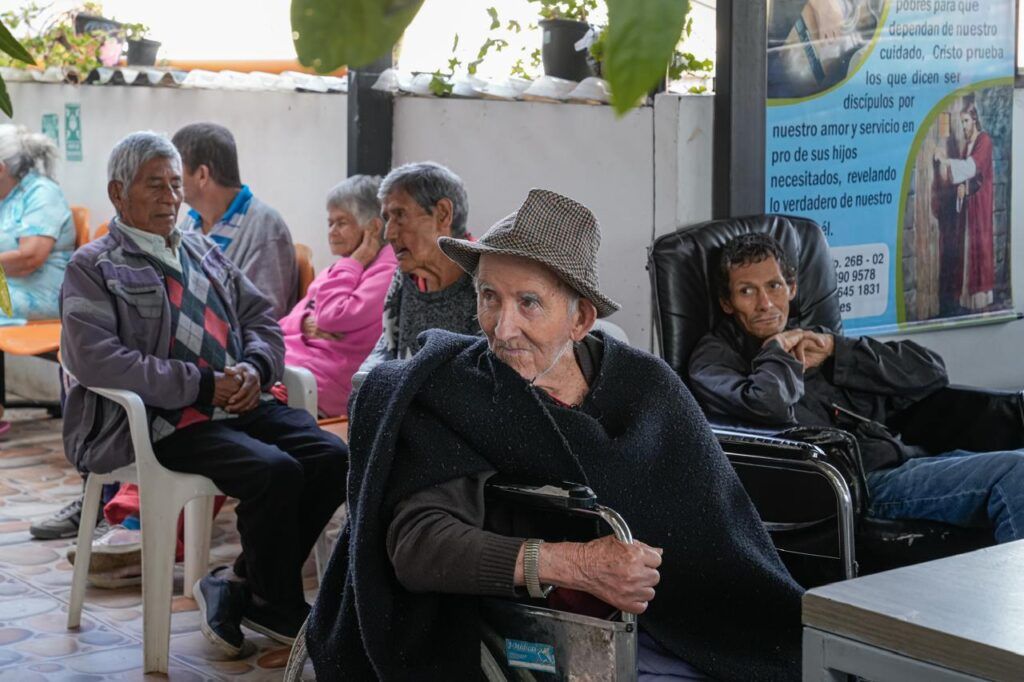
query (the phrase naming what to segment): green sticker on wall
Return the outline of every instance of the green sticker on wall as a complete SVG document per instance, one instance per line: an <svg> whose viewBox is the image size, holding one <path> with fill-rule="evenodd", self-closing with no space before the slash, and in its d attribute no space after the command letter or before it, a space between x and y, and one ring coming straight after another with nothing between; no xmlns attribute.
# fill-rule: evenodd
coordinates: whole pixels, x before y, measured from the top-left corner
<svg viewBox="0 0 1024 682"><path fill-rule="evenodd" d="M71 161L82 161L83 157L82 148L82 141L81 118L80 104L74 103L65 103L65 146L66 160Z"/></svg>
<svg viewBox="0 0 1024 682"><path fill-rule="evenodd" d="M51 138L58 147L60 146L59 121L58 113L46 113L42 115L41 128L42 133Z"/></svg>

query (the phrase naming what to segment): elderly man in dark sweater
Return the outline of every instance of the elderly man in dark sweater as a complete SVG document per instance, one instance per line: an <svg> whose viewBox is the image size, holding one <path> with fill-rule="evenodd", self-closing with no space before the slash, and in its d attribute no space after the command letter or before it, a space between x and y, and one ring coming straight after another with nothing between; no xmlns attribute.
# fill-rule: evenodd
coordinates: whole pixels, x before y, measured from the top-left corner
<svg viewBox="0 0 1024 682"><path fill-rule="evenodd" d="M465 238L467 234L468 201L462 180L448 168L433 162L405 164L391 171L381 183L379 195L385 226L385 238L393 248L399 265L385 297L382 334L371 353L359 368L361 374L387 360L407 359L419 350L418 336L425 330L437 328L464 334L479 334L480 330L476 317L475 296L471 278L442 253L436 242L441 237Z"/></svg>
<svg viewBox="0 0 1024 682"><path fill-rule="evenodd" d="M996 541L1003 542L1024 538L1024 450L979 453L959 450L935 454L905 443L887 427L891 417L949 383L941 357L912 341L882 343L869 337L849 338L826 329L807 330L787 327L789 304L796 294L795 271L779 244L766 234L751 233L737 237L723 247L719 265L720 303L728 317L700 341L689 361L690 383L710 418L768 425L836 425L851 431L858 441L867 478L871 516L926 519L964 526L993 526Z"/></svg>
<svg viewBox="0 0 1024 682"><path fill-rule="evenodd" d="M799 678L799 588L787 574L749 500L685 386L662 361L590 328L619 307L599 291L596 269L599 232L593 213L573 200L545 190L532 190L520 209L497 224L478 242L442 237L440 247L462 269L475 275L478 314L485 339L434 330L420 337L425 346L408 362L385 362L370 373L354 403L348 525L338 543L309 622L306 640L320 680L459 680L479 678L480 636L478 596L534 596L584 592L618 610L639 614L639 679L781 680ZM496 474L531 480L584 482L627 520L639 541L627 545L610 536L588 542L545 542L523 535L500 514L487 516L483 503L484 484Z"/></svg>

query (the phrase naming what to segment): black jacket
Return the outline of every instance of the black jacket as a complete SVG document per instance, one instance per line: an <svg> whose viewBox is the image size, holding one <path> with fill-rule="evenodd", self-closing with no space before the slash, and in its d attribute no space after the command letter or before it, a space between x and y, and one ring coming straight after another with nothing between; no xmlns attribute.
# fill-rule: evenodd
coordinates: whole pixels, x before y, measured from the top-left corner
<svg viewBox="0 0 1024 682"><path fill-rule="evenodd" d="M603 503L624 515L635 536L665 549L657 595L639 621L646 632L669 651L719 680L778 680L799 678L801 589L789 576L748 498L694 401L676 374L663 361L607 337L599 371L580 409L564 408L544 400L530 384L488 352L486 340L434 330L422 335L423 349L407 363L384 363L371 372L355 400L351 435L351 468L348 480L349 521L331 559L308 624L307 642L318 680L461 680L479 678L480 636L475 597L437 593L415 594L405 590L396 578L386 548L386 533L398 503L422 488L489 469L522 479L585 482Z"/></svg>
<svg viewBox="0 0 1024 682"><path fill-rule="evenodd" d="M835 354L818 368L804 372L802 363L774 342L765 345L746 334L730 317L700 340L689 362L690 385L711 420L770 426L806 425L837 426L851 431L858 439L865 471L895 466L924 452L905 444L887 428L892 416L949 383L942 359L935 353L911 341L881 342L866 336L857 338L835 335Z"/></svg>

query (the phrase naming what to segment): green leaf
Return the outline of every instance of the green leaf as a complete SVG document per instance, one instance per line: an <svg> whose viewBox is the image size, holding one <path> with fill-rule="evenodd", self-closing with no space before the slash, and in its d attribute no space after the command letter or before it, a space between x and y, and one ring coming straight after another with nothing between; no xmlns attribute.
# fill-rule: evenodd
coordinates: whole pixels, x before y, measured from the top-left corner
<svg viewBox="0 0 1024 682"><path fill-rule="evenodd" d="M500 22L498 17L498 13L495 7L490 7L486 10L491 19L491 24L489 30L497 30L500 26Z"/></svg>
<svg viewBox="0 0 1024 682"><path fill-rule="evenodd" d="M435 96L446 96L451 94L453 90L453 84L447 80L445 76L438 71L436 71L432 74L432 78L428 87Z"/></svg>
<svg viewBox="0 0 1024 682"><path fill-rule="evenodd" d="M0 78L0 111L3 111L9 118L13 116L13 105L6 87L6 85L2 78ZM2 274L2 268L0 268L0 274Z"/></svg>
<svg viewBox="0 0 1024 682"><path fill-rule="evenodd" d="M457 32L454 36L451 52L455 52L458 46L459 42L459 38L460 38L458 33Z"/></svg>
<svg viewBox="0 0 1024 682"><path fill-rule="evenodd" d="M7 27L0 23L0 50L14 58L29 64L35 64L35 59L20 43L10 32Z"/></svg>
<svg viewBox="0 0 1024 682"><path fill-rule="evenodd" d="M689 9L689 0L608 0L608 32L603 69L612 91L612 106L620 116L629 110L664 77L675 47L679 41Z"/></svg>
<svg viewBox="0 0 1024 682"><path fill-rule="evenodd" d="M423 0L291 0L291 21L294 41L300 62L324 74L341 66L357 67L366 65L388 53L399 39L422 5Z"/></svg>

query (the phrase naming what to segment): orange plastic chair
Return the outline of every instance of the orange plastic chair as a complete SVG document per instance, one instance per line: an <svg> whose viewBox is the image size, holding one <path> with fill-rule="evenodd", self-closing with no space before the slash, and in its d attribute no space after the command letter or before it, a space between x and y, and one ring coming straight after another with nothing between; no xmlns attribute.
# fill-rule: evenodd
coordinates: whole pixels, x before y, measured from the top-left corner
<svg viewBox="0 0 1024 682"><path fill-rule="evenodd" d="M38 320L29 322L23 326L0 327L0 403L7 408L30 407L44 407L54 416L60 416L60 404L48 401L7 401L4 375L6 354L29 356L37 356L56 361L60 343L61 325L59 320Z"/></svg>
<svg viewBox="0 0 1024 682"><path fill-rule="evenodd" d="M73 217L76 237L76 249L90 241L89 221L90 213L86 206L70 206Z"/></svg>
<svg viewBox="0 0 1024 682"><path fill-rule="evenodd" d="M107 234L109 230L109 226L107 222L102 222L98 227L92 236L92 239L95 240Z"/></svg>
<svg viewBox="0 0 1024 682"><path fill-rule="evenodd" d="M60 414L60 404L44 401L7 401L6 396L5 371L5 359L7 354L26 356L36 356L58 362L61 331L61 322L56 320L32 320L23 326L0 327L0 403L5 407L46 407L55 417ZM74 222L77 248L89 242L89 209L83 206L70 206Z"/></svg>
<svg viewBox="0 0 1024 682"><path fill-rule="evenodd" d="M301 299L305 296L309 286L315 278L315 270L312 263L312 252L310 247L304 244L295 243L296 262L298 271L298 298Z"/></svg>

